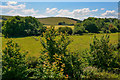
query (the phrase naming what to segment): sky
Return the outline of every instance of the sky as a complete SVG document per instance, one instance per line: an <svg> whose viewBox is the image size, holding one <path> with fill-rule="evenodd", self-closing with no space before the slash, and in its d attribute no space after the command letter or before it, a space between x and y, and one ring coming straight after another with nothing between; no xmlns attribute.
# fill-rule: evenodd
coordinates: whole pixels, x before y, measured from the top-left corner
<svg viewBox="0 0 120 80"><path fill-rule="evenodd" d="M24 2L119 2L120 0L1 0L2 2L11 1Z"/></svg>
<svg viewBox="0 0 120 80"><path fill-rule="evenodd" d="M81 20L85 19L89 17L106 18L104 17L109 18L117 18L118 16L117 14L118 10L118 5L117 0L115 1L117 2L23 2L19 0L19 2L18 2L14 0L15 1L11 1L3 2L0 4L0 15L4 15L15 16L17 15L22 16L32 16L37 18L52 17L69 17ZM112 1L114 0L110 0L108 1Z"/></svg>

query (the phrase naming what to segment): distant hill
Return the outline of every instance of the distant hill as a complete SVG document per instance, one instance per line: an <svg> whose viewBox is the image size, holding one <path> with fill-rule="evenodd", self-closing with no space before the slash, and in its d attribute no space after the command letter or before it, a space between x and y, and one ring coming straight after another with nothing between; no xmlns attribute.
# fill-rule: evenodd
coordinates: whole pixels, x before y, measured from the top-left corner
<svg viewBox="0 0 120 80"><path fill-rule="evenodd" d="M81 21L76 19L65 17L49 17L45 18L37 18L42 24L49 25L56 25L60 22L65 22L67 24L74 24L78 22L82 22ZM5 19L9 19L11 17L13 16L8 16L2 15L2 18L0 14L0 19L3 19L1 18Z"/></svg>
<svg viewBox="0 0 120 80"><path fill-rule="evenodd" d="M65 22L67 24L74 24L78 22L76 21L80 21L79 20L71 18L63 17L49 17L45 18L38 18L39 21L44 24L49 25L56 25L60 22Z"/></svg>
<svg viewBox="0 0 120 80"><path fill-rule="evenodd" d="M12 16L0 15L0 19L8 19L12 17Z"/></svg>

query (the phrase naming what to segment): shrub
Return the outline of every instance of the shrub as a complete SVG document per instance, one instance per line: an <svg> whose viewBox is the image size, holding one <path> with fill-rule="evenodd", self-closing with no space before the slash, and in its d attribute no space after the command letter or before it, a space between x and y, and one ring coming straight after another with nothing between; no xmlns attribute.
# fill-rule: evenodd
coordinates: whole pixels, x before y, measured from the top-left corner
<svg viewBox="0 0 120 80"><path fill-rule="evenodd" d="M59 22L58 25L65 25L65 22Z"/></svg>
<svg viewBox="0 0 120 80"><path fill-rule="evenodd" d="M2 79L5 80L18 80L18 79L22 80L27 78L28 72L27 73L28 68L26 64L26 58L25 60L26 53L23 53L21 52L19 47L17 43L13 43L12 39L11 41L10 39L6 44L6 46L4 50L3 49L2 62Z"/></svg>
<svg viewBox="0 0 120 80"><path fill-rule="evenodd" d="M69 75L69 78L72 79L80 79L83 77L81 76L83 73L83 69L86 65L84 64L86 63L83 57L79 57L79 54L77 53L71 53L69 52L66 56L62 57L64 58L62 59L65 64L64 73L65 74Z"/></svg>
<svg viewBox="0 0 120 80"><path fill-rule="evenodd" d="M42 53L38 60L38 64L37 64L36 68L35 72L36 71L34 74L33 78L36 79L60 79L65 78L64 71L65 64L64 63L63 64L61 60L61 56L57 55L58 54L53 55L53 58L54 62L50 62L50 58L51 59L48 53L46 52L47 53Z"/></svg>
<svg viewBox="0 0 120 80"><path fill-rule="evenodd" d="M72 28L68 27L60 27L59 26L58 31L64 33L66 32L71 35L73 31L72 32Z"/></svg>
<svg viewBox="0 0 120 80"><path fill-rule="evenodd" d="M91 59L91 63L92 65L97 67L98 68L105 69L106 70L113 71L114 69L118 69L119 71L120 61L119 63L119 58L115 57L115 55L118 55L114 49L114 46L110 44L109 43L109 36L107 35L105 36L103 36L100 40L95 37L97 36L94 37L93 44L90 44L90 54L91 54L93 59Z"/></svg>
<svg viewBox="0 0 120 80"><path fill-rule="evenodd" d="M102 80L106 79L108 80L111 79L109 80L115 79L116 80L120 79L120 75L112 73L105 71L100 72L100 70L94 67L89 67L91 66L88 67L84 69L82 77L85 79L89 79L92 80L90 79L95 80L93 79L98 80L104 79Z"/></svg>
<svg viewBox="0 0 120 80"><path fill-rule="evenodd" d="M60 33L60 35L56 30L55 32L54 26L50 26L52 27L46 31L43 35L43 37L46 39L44 40L41 39L41 43L43 47L44 47L46 52L48 52L48 53L51 58L52 61L53 54L54 56L56 52L58 55L61 54L65 54L67 50L67 46L69 45L71 41L68 37L67 34ZM55 38L58 37L57 39Z"/></svg>
<svg viewBox="0 0 120 80"><path fill-rule="evenodd" d="M33 77L37 79L46 78L44 79L56 78L54 79L59 78L60 79L67 78L81 78L82 70L83 72L82 67L84 65L80 65L84 63L84 60L83 59L78 57L78 54L74 53L76 54L68 52L67 47L71 41L66 35L68 34L66 34L60 33L60 34L54 30L54 27L52 27L45 32L43 36L45 38L44 42L41 38L41 42L44 48L44 50L42 50L40 55L39 59L38 63L39 62L37 66L36 71Z"/></svg>
<svg viewBox="0 0 120 80"><path fill-rule="evenodd" d="M85 30L85 28L82 23L77 23L76 25L75 23L74 30L74 34L82 34L88 31Z"/></svg>

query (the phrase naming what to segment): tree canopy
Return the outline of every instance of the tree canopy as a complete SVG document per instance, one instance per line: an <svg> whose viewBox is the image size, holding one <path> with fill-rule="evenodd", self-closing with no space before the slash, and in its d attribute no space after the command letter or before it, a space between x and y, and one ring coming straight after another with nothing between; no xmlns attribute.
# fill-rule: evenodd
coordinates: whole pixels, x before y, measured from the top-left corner
<svg viewBox="0 0 120 80"><path fill-rule="evenodd" d="M5 37L9 37L18 36L16 37L21 36L36 35L41 34L44 30L44 28L42 24L35 18L30 16L26 17L15 16L5 21L3 26L2 27L2 31L5 36Z"/></svg>

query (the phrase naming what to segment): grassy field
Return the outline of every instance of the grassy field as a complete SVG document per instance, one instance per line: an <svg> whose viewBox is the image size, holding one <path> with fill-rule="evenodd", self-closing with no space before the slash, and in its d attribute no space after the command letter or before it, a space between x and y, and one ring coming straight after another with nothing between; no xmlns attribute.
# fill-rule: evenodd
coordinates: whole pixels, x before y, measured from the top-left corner
<svg viewBox="0 0 120 80"><path fill-rule="evenodd" d="M55 25L56 25L60 22L65 22L67 24L75 24L77 21L64 17L50 17L46 18L38 18L39 21L44 24Z"/></svg>
<svg viewBox="0 0 120 80"><path fill-rule="evenodd" d="M34 56L38 57L41 50L42 48L43 50L43 48L40 42L40 37L36 37L38 40L37 42L35 39L35 38L34 39L32 35L31 37L25 37L17 38L13 38L12 39L13 41L18 43L20 46L23 52L24 50L29 52L28 55L29 56ZM75 35L69 36L71 40L72 38L73 42L71 42L71 43L68 47L68 51L69 49L72 53L73 52L77 50L79 50L81 52L87 48L88 49L89 49L89 45L92 41L93 40L93 36L95 35L99 38L104 34L95 34L93 35L87 34L79 36ZM108 35L110 35L110 41L113 45L114 44L118 42L118 33L113 33ZM12 38L10 38L6 38L2 37L2 48L5 48L5 43L10 39Z"/></svg>
<svg viewBox="0 0 120 80"><path fill-rule="evenodd" d="M67 26L63 25L55 25L55 29L58 29L60 27L72 27L70 28L74 29L74 26L69 26L65 25ZM51 26L49 25L43 25L46 26L48 28Z"/></svg>

